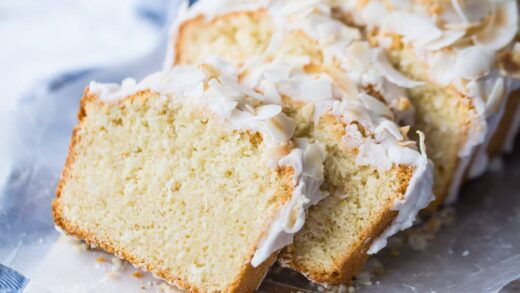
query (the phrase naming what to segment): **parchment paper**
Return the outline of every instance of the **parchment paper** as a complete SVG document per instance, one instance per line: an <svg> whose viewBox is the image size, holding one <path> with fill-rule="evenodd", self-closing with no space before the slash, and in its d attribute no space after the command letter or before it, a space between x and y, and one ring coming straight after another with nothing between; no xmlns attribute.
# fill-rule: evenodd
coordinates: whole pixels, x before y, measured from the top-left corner
<svg viewBox="0 0 520 293"><path fill-rule="evenodd" d="M62 237L55 229L49 212L56 184L64 162L72 129L76 122L76 116L82 91L90 80L118 82L129 75L138 78L161 68L164 43L148 56L128 64L106 69L89 69L60 76L20 101L14 111L7 113L1 118L0 145L0 263L16 269L30 279L26 292L155 292L171 290L147 274L136 273L135 269L102 252L86 250L80 243ZM434 218L411 233L402 234L391 242L391 246L371 260L368 268L360 275L355 283L357 292L496 292L512 281L520 277L520 152L516 151L502 161L494 160L493 170L480 179L466 184L460 201L454 209ZM259 290L265 292L320 291L353 291L353 287L322 288L311 285L302 277L286 270L273 269Z"/></svg>

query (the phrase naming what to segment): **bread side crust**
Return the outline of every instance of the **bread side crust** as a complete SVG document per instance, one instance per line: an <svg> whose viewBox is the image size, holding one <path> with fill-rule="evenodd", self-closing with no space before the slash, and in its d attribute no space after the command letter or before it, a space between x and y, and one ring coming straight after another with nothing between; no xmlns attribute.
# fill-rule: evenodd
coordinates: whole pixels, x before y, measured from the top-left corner
<svg viewBox="0 0 520 293"><path fill-rule="evenodd" d="M265 10L260 9L255 11L238 11L226 13L226 14L219 17L216 17L210 20L205 19L204 15L199 15L191 19L186 20L179 26L178 31L177 39L172 39L168 40L172 43L175 52L168 52L168 54L174 54L172 59L174 63L169 66L173 66L181 64L182 54L183 50L180 49L184 47L183 44L183 40L185 40L186 31L187 27L194 26L209 26L217 21L220 17L225 18L232 18L238 15L251 15L255 18L260 18L262 14L266 14Z"/></svg>
<svg viewBox="0 0 520 293"><path fill-rule="evenodd" d="M134 265L146 271L150 272L156 277L164 280L178 287L186 289L192 292L210 292L202 288L197 288L185 280L172 275L164 270L156 269L153 264L147 263L146 261L135 256L114 244L112 241L100 239L93 233L75 225L69 221L63 216L60 201L62 190L70 176L76 157L76 146L80 139L79 132L83 125L86 114L85 106L92 102L100 102L95 95L90 93L88 86L84 91L80 104L80 109L78 113L78 123L73 130L71 141L69 145L69 150L61 176L57 185L56 196L52 203L52 215L55 223L67 234L83 240L91 246L100 248L109 253L117 256L128 261ZM249 262L244 265L236 279L231 282L222 292L252 292L257 288L271 266L277 258L278 252L275 252L258 267L253 268ZM288 178L287 183L290 187L294 171L288 167L284 167L278 171ZM144 94L150 91L145 90L125 98L118 102L122 102L127 99L144 98ZM287 202L291 197L293 189L291 186L288 193L282 196ZM250 252L251 258L257 247L253 247ZM264 235L260 235L257 241L257 246ZM270 222L275 220L274 215Z"/></svg>
<svg viewBox="0 0 520 293"><path fill-rule="evenodd" d="M331 270L325 271L306 266L292 259L290 252L284 249L280 255L280 260L282 264L303 274L312 281L317 283L335 285L346 284L350 283L352 279L362 268L369 256L367 253L372 243L392 222L399 212L392 210L393 202L390 202L384 209L372 222L369 228L363 231L359 241L343 254L338 256ZM400 181L400 186L399 190L396 194L395 198L402 198L413 175L413 168L408 166L398 166L399 170L398 176Z"/></svg>

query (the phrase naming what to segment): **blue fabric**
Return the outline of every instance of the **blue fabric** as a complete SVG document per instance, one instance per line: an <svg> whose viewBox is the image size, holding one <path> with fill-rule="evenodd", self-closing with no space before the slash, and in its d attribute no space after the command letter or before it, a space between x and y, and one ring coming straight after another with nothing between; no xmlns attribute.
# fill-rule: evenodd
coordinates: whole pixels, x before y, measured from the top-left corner
<svg viewBox="0 0 520 293"><path fill-rule="evenodd" d="M0 293L22 292L22 290L27 284L29 280L19 273L12 269L0 264Z"/></svg>

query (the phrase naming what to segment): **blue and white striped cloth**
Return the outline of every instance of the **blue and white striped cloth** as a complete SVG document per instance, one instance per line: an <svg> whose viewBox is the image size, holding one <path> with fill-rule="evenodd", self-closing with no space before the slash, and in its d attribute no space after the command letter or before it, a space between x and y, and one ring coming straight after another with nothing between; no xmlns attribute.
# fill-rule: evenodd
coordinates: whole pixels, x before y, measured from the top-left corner
<svg viewBox="0 0 520 293"><path fill-rule="evenodd" d="M0 264L0 293L9 293L22 292L22 290L27 284L30 281L22 275L16 271L10 268Z"/></svg>

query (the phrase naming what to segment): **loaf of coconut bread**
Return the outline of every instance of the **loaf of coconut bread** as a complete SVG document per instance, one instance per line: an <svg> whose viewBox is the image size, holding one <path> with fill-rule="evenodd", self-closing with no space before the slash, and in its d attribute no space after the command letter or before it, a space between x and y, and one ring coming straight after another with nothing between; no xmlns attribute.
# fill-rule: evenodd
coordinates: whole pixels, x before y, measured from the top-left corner
<svg viewBox="0 0 520 293"><path fill-rule="evenodd" d="M139 82L128 79L119 84L91 83L85 90L66 163L53 206L54 220L66 232L114 254L190 292L253 292L275 260L320 284L348 284L370 256L386 246L388 237L411 226L419 212L432 213L443 203L455 201L462 181L482 174L492 157L510 148L520 126L519 96L520 54L517 1L510 1L262 0L201 0L191 6L184 2L172 26L164 71L153 74Z"/></svg>

